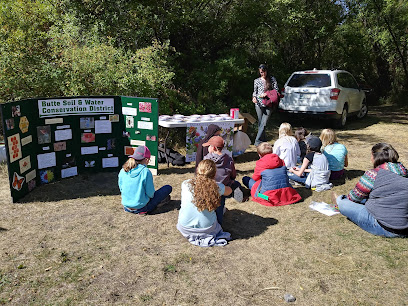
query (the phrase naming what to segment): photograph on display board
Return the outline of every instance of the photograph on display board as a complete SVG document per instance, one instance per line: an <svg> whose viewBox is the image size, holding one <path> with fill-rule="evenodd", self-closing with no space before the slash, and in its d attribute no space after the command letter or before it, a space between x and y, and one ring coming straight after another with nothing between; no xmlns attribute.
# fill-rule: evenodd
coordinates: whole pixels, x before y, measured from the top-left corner
<svg viewBox="0 0 408 306"><path fill-rule="evenodd" d="M12 114L12 117L17 117L21 116L20 105L15 105L17 106L12 106L11 110Z"/></svg>
<svg viewBox="0 0 408 306"><path fill-rule="evenodd" d="M87 132L89 133L81 133L81 143L90 143L95 142L95 134L93 133Z"/></svg>
<svg viewBox="0 0 408 306"><path fill-rule="evenodd" d="M76 166L75 159L74 157L69 155L70 156L66 156L63 161L61 168L64 169Z"/></svg>
<svg viewBox="0 0 408 306"><path fill-rule="evenodd" d="M14 118L9 118L11 119L7 119L5 120L6 126L6 130L10 130L14 129Z"/></svg>
<svg viewBox="0 0 408 306"><path fill-rule="evenodd" d="M95 127L94 118L92 117L81 117L80 120L80 129L88 129L93 128Z"/></svg>
<svg viewBox="0 0 408 306"><path fill-rule="evenodd" d="M44 144L51 143L51 128L48 124L47 126L38 126L37 128L37 132L38 144Z"/></svg>

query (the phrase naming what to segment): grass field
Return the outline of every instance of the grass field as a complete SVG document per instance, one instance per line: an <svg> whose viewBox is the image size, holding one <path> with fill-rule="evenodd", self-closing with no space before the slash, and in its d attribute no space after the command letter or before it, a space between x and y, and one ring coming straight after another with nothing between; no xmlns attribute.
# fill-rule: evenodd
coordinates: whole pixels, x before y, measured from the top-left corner
<svg viewBox="0 0 408 306"><path fill-rule="evenodd" d="M74 177L37 188L18 204L11 204L6 168L3 164L0 174L1 215L0 220L0 304L29 305L95 305L99 304L160 305L273 305L286 304L283 297L286 292L296 296L296 305L408 305L408 240L379 238L364 232L341 215L330 217L308 209L311 200L330 202L331 191L319 193L297 187L304 200L297 204L280 207L266 207L251 201L239 204L230 199L226 202L227 210L224 220L224 230L231 232L233 239L226 247L200 248L189 244L176 229L180 196L180 183L193 176L194 164L183 167L161 166L155 181L156 188L168 183L174 187L170 204L145 217L125 213L121 206L116 173ZM408 166L408 119L405 114L383 107L373 110L363 121L352 121L344 131L337 131L339 140L349 151L349 165L346 178L332 189L338 194L347 193L352 189L364 171L370 168L370 149L376 142L390 142L400 154L400 161ZM247 153L236 160L239 181L244 175L252 175L257 156L253 145ZM325 126L323 121L313 125L302 123L317 136ZM271 126L270 141L276 140L278 131Z"/></svg>

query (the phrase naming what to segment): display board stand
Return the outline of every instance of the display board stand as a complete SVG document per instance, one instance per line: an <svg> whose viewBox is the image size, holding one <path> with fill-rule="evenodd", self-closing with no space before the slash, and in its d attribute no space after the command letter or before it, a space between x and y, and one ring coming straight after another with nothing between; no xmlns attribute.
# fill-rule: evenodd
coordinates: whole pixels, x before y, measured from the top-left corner
<svg viewBox="0 0 408 306"><path fill-rule="evenodd" d="M148 167L153 174L157 174L158 132L158 101L154 98L125 97L120 96L87 97L74 97L31 99L2 104L1 110L12 201L16 202L39 185L89 172L118 171L137 146L145 145L150 149L152 156Z"/></svg>

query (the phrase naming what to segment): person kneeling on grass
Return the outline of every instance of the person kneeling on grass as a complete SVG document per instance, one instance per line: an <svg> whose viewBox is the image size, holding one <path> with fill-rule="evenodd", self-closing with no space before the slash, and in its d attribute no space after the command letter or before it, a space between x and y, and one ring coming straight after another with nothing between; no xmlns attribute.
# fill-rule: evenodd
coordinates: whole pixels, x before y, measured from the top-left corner
<svg viewBox="0 0 408 306"><path fill-rule="evenodd" d="M289 179L290 179L296 182L304 184L306 188L315 188L316 191L321 191L331 189L333 185L329 181L330 175L329 164L327 158L320 151L322 144L321 140L315 136L311 136L307 143L308 147L308 152L303 160L303 162L300 168L295 167L288 170Z"/></svg>
<svg viewBox="0 0 408 306"><path fill-rule="evenodd" d="M301 200L301 197L295 189L290 185L287 173L287 169L283 160L277 155L272 153L273 149L270 143L264 142L257 147L257 151L260 158L256 163L254 173L252 178L245 176L242 181L245 186L251 189L252 200L266 206L279 206L296 203Z"/></svg>
<svg viewBox="0 0 408 306"><path fill-rule="evenodd" d="M181 188L181 205L178 218L177 228L186 239L191 243L202 247L213 246L222 246L227 244L227 240L231 239L230 233L224 232L217 220L217 216L215 211L220 205L220 195L230 195L233 189L215 181L215 177L217 169L215 163L210 160L202 160L199 164L196 170L195 178L183 182Z"/></svg>
<svg viewBox="0 0 408 306"><path fill-rule="evenodd" d="M364 230L372 234L390 238L399 237L408 238L408 171L398 160L399 156L396 150L390 145L386 143L378 143L371 148L371 158L374 168L365 172L353 190L346 197L345 195L337 196L333 191L333 203L338 205L339 212L350 220Z"/></svg>
<svg viewBox="0 0 408 306"><path fill-rule="evenodd" d="M170 194L172 190L172 186L166 185L155 191L152 174L147 167L151 154L148 148L144 146L139 146L124 164L118 176L118 184L121 192L122 204L126 212L138 214L146 214L152 212L158 205L162 205L170 202Z"/></svg>

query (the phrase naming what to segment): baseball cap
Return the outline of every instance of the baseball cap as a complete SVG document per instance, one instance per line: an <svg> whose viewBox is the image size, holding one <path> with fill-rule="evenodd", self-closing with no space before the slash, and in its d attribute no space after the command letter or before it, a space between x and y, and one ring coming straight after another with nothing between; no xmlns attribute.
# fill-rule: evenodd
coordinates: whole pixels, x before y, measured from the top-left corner
<svg viewBox="0 0 408 306"><path fill-rule="evenodd" d="M129 156L128 157L139 161L145 159L143 158L148 158L148 160L151 156L150 150L145 146L140 146L135 149L133 154Z"/></svg>
<svg viewBox="0 0 408 306"><path fill-rule="evenodd" d="M264 64L260 64L258 68L263 70L267 70L267 66Z"/></svg>
<svg viewBox="0 0 408 306"><path fill-rule="evenodd" d="M214 136L210 138L208 142L204 143L203 142L203 146L209 146L211 145L218 148L223 148L224 146L224 141L222 137L218 136Z"/></svg>
<svg viewBox="0 0 408 306"><path fill-rule="evenodd" d="M310 140L307 140L307 143L309 147L312 151L320 151L322 144L321 140L317 137L315 136L313 136L308 139Z"/></svg>

